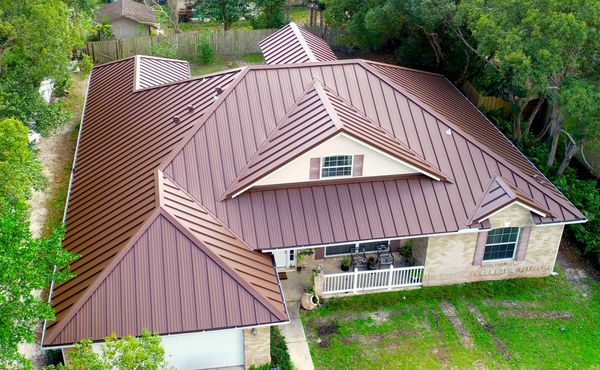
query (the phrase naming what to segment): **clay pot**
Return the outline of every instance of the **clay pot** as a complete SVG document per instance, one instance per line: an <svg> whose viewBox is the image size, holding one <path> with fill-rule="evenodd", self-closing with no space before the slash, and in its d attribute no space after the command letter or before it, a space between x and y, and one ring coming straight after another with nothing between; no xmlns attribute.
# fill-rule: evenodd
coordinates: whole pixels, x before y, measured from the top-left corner
<svg viewBox="0 0 600 370"><path fill-rule="evenodd" d="M319 297L312 293L304 293L301 298L301 305L304 309L309 311L315 309L319 304Z"/></svg>

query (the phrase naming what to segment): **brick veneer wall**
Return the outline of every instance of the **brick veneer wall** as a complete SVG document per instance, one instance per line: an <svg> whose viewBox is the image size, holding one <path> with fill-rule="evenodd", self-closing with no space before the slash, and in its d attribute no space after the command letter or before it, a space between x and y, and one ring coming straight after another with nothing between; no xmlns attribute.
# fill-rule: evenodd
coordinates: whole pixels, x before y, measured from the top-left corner
<svg viewBox="0 0 600 370"><path fill-rule="evenodd" d="M510 261L484 262L478 266L472 266L478 232L450 235L428 238L425 258L424 285L438 285L467 282L522 277L537 277L549 275L553 269L564 225L536 227L531 220L530 211L517 205L513 205L490 218L491 228L532 226L529 242L524 260L520 261Z"/></svg>
<svg viewBox="0 0 600 370"><path fill-rule="evenodd" d="M244 364L246 369L250 368L250 366L255 365L259 366L271 362L270 349L270 327L265 326L256 328L244 329ZM253 329L257 330L253 335Z"/></svg>

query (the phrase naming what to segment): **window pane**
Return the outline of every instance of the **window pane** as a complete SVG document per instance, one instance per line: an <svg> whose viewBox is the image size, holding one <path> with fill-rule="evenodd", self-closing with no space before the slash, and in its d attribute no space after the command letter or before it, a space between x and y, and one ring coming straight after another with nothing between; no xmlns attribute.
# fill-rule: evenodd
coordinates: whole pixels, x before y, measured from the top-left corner
<svg viewBox="0 0 600 370"><path fill-rule="evenodd" d="M324 158L322 167L321 172L321 177L351 176L352 167L352 155L345 155L343 156L329 156Z"/></svg>
<svg viewBox="0 0 600 370"><path fill-rule="evenodd" d="M513 258L517 242L519 232L519 228L515 227L511 227L509 228L500 228L489 231L483 258L483 260L506 259Z"/></svg>

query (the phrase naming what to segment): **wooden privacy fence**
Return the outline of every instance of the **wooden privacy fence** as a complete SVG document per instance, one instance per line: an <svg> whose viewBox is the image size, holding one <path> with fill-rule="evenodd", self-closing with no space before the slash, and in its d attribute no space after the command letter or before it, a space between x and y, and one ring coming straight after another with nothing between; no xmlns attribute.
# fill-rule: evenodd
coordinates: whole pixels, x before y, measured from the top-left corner
<svg viewBox="0 0 600 370"><path fill-rule="evenodd" d="M261 40L274 33L278 29L262 29L260 30L238 30L206 32L186 32L164 36L144 36L114 40L87 42L87 52L95 63L104 63L138 54L149 55L152 47L160 43L165 42L174 45L178 58L190 58L197 55L196 45L206 37L216 55L239 55L260 52L258 44Z"/></svg>
<svg viewBox="0 0 600 370"><path fill-rule="evenodd" d="M475 106L479 107L483 107L488 111L502 108L507 114L510 109L509 103L505 99L493 96L483 96L472 84L467 81L466 80L463 84L462 88L467 97Z"/></svg>

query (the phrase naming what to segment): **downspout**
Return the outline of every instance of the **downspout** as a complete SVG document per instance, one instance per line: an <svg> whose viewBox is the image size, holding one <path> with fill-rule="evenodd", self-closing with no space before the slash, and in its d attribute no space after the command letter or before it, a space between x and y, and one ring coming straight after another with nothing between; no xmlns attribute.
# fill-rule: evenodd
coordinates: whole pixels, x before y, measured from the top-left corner
<svg viewBox="0 0 600 370"><path fill-rule="evenodd" d="M88 97L93 69L89 73L87 84L82 113L75 151L70 177L68 191L62 221L62 225L64 226L66 221L68 206L71 192L72 188L73 180L76 164L77 156L79 149L81 137L84 125L85 109L86 111ZM44 348L44 341L46 330L47 323L47 319L45 319L43 329L40 345L43 350ZM54 278L51 283L48 299L48 304L51 304L54 285ZM56 265L54 268L53 275L58 271Z"/></svg>

